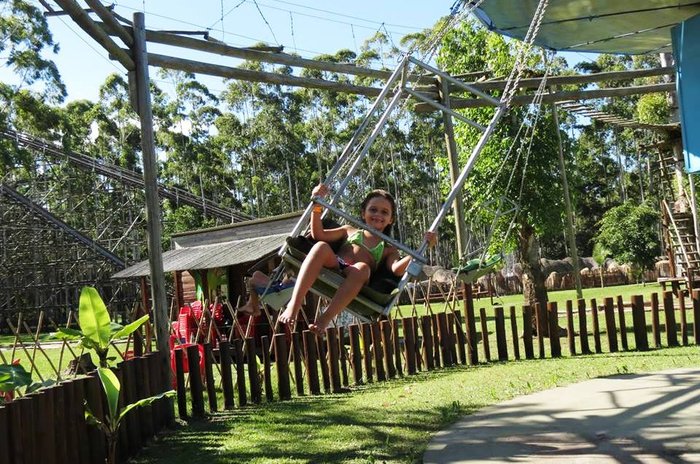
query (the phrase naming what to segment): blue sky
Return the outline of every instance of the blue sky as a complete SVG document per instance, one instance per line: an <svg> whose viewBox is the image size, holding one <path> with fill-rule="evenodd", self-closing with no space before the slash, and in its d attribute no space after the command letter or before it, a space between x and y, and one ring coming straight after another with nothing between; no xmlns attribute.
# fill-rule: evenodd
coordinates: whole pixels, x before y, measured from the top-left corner
<svg viewBox="0 0 700 464"><path fill-rule="evenodd" d="M235 46L250 46L259 42L284 46L286 52L293 52L308 58L346 48L357 51L364 41L379 30L386 32L397 45L403 35L431 27L440 17L449 13L454 0L359 0L336 2L317 0L150 0L115 0L115 12L129 20L137 10L145 12L146 28L163 30L209 31L212 37ZM106 51L84 32L68 16L48 17L49 26L60 47L60 53L51 57L57 64L69 93L68 100L85 98L97 100L99 86L111 72L124 73L124 69L116 62L109 59ZM233 59L209 55L184 55L182 50L149 45L149 51L180 56L226 65L236 66L237 62ZM201 78L215 94L225 87L220 79ZM0 68L0 80L15 83L8 68ZM152 68L151 77L165 91L171 85L158 77ZM588 58L581 56L567 57L570 62ZM392 69L394 63L385 63Z"/></svg>

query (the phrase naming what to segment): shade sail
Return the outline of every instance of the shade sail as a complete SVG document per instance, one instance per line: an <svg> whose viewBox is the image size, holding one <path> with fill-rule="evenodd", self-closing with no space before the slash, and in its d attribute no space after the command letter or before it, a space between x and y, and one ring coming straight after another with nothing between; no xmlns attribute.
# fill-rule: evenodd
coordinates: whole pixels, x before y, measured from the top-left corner
<svg viewBox="0 0 700 464"><path fill-rule="evenodd" d="M535 44L560 51L633 54L672 52L671 29L682 21L700 13L700 1L682 0L550 0ZM475 12L476 16L491 30L507 36L523 39L540 0L485 0Z"/></svg>

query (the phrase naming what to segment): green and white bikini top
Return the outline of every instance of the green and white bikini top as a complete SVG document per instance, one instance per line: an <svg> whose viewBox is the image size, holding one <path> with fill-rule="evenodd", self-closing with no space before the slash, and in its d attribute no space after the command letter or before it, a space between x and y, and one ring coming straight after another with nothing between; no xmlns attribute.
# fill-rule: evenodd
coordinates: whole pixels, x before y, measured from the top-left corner
<svg viewBox="0 0 700 464"><path fill-rule="evenodd" d="M361 247L367 250L373 258L375 262L375 266L378 265L383 255L384 250L385 246L385 242L382 240L375 246L372 248L367 247L364 243L364 230L359 229L347 238L347 243L359 245Z"/></svg>

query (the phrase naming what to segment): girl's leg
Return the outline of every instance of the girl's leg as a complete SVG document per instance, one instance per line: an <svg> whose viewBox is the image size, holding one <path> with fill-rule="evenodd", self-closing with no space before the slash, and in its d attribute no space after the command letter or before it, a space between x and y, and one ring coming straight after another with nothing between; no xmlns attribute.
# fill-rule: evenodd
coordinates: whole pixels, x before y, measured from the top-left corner
<svg viewBox="0 0 700 464"><path fill-rule="evenodd" d="M334 269L338 267L337 258L331 247L325 242L317 242L312 248L302 263L292 294L292 296L284 312L278 316L278 321L286 324L294 321L306 295L311 286L318 276L323 267Z"/></svg>
<svg viewBox="0 0 700 464"><path fill-rule="evenodd" d="M342 285L340 286L323 314L319 315L314 323L308 328L321 336L330 323L358 294L362 288L369 280L371 269L369 265L363 262L359 262L350 266L345 269L345 279Z"/></svg>

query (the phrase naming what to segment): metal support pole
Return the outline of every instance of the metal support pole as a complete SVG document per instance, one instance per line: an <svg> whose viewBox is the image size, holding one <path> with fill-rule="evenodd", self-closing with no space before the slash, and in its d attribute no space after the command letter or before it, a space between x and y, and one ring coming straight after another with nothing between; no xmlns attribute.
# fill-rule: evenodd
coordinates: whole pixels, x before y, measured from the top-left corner
<svg viewBox="0 0 700 464"><path fill-rule="evenodd" d="M558 114L556 104L552 103L553 118L558 144L558 157L561 177L564 194L567 228L567 233L573 264L574 279L576 286L578 300L583 298L578 253L577 248L572 208L571 204L569 188L566 173L560 129Z"/></svg>
<svg viewBox="0 0 700 464"><path fill-rule="evenodd" d="M454 131L453 119L451 115L443 111L443 120L447 153L450 165L450 174L451 186L455 185L459 173L458 154ZM453 204L453 211L455 218L456 237L458 246L458 257L461 260L466 250L467 240L467 233L464 215L464 204L462 195L457 195ZM442 103L446 108L450 108L449 83L441 77L437 77L440 85L439 92Z"/></svg>
<svg viewBox="0 0 700 464"><path fill-rule="evenodd" d="M134 32L134 38L133 57L136 65L135 70L136 79L137 111L139 115L141 127L141 145L143 161L148 239L148 245L153 313L156 327L157 347L162 354L168 353L169 319L166 297L161 245L162 230L161 219L161 212L157 188L157 169L154 136L152 121L153 120L149 85L149 77L145 33L145 23L143 13L138 12L133 14ZM168 356L162 356L166 371L171 372L167 365Z"/></svg>

